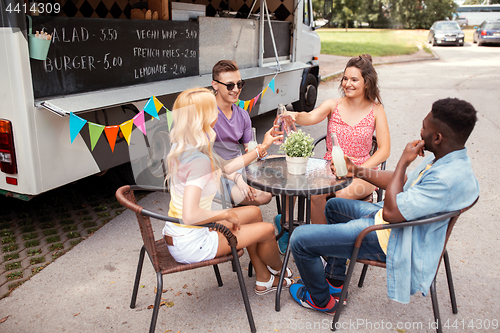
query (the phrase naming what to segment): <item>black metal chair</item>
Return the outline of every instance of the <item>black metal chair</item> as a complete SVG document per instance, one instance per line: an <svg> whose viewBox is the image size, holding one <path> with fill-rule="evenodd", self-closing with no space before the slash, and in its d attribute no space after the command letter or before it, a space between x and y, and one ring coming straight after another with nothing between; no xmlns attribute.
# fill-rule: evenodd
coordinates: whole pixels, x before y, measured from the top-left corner
<svg viewBox="0 0 500 333"><path fill-rule="evenodd" d="M473 204L463 209L445 213L429 218L391 224L383 224L375 225L365 228L357 237L349 263L346 276L341 294L339 299L346 299L348 294L348 289L352 276L356 262L364 263L364 266L358 283L358 287L362 288L368 267L370 265L386 268L386 263L381 261L358 259L358 254L364 237L371 232L384 229L391 229L409 227L442 221L450 218L447 229L444 245L439 263L444 259L446 273L452 308L454 314L458 313L449 258L446 248L447 243L453 228L460 215L472 207L479 199L478 197ZM437 324L437 332L442 333L442 327L436 291L436 278L440 265L438 265L434 279L430 287L430 291L435 321ZM336 330L336 324L339 320L339 318L344 306L344 302L338 302L337 309L331 324L332 331Z"/></svg>
<svg viewBox="0 0 500 333"><path fill-rule="evenodd" d="M151 225L150 218L176 223L180 223L180 220L166 216L147 210L136 204L136 202L133 190L142 190L142 187L125 185L119 188L116 193L116 196L121 205L135 212L140 228L144 244L141 249L137 269L130 307L135 308L136 301L145 253L147 252L157 276L157 289L149 333L154 333L158 315L163 287L163 275L184 271L207 266L213 266L219 287L223 285L217 264L232 261L233 269L237 274L240 287L249 323L252 333L256 332L255 324L251 310L240 264L239 259L244 253L242 249L238 251L236 248L237 244L237 239L228 228L223 225L216 223L209 223L198 226L206 227L221 233L226 237L231 248L232 254L225 256L217 257L213 259L190 264L184 264L176 262L170 254L164 238L155 241L153 229Z"/></svg>

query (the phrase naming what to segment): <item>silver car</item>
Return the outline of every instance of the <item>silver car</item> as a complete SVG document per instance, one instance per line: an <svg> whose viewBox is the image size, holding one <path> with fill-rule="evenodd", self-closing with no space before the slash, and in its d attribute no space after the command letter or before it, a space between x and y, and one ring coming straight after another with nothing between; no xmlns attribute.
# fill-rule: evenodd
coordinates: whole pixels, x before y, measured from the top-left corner
<svg viewBox="0 0 500 333"><path fill-rule="evenodd" d="M459 24L455 21L435 21L429 30L428 41L430 43L434 46L439 45L451 45L464 46L464 34Z"/></svg>

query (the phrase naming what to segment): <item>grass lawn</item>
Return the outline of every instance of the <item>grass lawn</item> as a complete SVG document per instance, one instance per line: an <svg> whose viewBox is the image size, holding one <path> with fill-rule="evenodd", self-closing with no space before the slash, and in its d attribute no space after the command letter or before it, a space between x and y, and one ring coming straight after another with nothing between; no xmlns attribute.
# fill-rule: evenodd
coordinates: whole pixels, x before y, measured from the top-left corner
<svg viewBox="0 0 500 333"><path fill-rule="evenodd" d="M410 54L418 51L417 45L421 45L427 43L428 30L404 30L370 29L351 29L347 32L343 29L318 29L317 32L321 40L321 54L327 54L345 56L355 56L366 53L375 56L384 56Z"/></svg>

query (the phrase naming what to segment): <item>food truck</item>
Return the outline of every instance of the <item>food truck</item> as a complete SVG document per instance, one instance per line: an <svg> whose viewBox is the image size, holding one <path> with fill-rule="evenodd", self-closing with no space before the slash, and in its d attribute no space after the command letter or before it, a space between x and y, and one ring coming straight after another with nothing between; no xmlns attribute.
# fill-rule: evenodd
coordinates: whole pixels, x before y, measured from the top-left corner
<svg viewBox="0 0 500 333"><path fill-rule="evenodd" d="M246 83L239 102L253 117L276 109L279 103L292 103L296 110L312 110L316 101L317 87L320 80L318 61L320 42L312 16L312 0L234 0L230 1L204 0L173 2L166 0L41 0L34 2L19 0L0 0L0 132L0 193L24 200L90 175L107 173L124 183L133 183L139 176L162 182L165 170L162 160L168 150L169 112L177 95L183 90L198 86L207 87L211 86L211 68L220 59L235 60ZM133 149L142 151L135 157ZM147 145L146 154L140 148Z"/></svg>

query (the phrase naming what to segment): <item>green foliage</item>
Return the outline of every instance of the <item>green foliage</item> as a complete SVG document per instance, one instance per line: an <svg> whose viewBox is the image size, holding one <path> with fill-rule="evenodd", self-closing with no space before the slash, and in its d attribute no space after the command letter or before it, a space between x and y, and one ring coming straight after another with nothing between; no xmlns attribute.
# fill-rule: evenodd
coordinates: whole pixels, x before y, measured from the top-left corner
<svg viewBox="0 0 500 333"><path fill-rule="evenodd" d="M305 133L300 129L287 136L284 142L280 147L280 150L284 151L287 156L292 157L308 157L313 156L313 145L314 139L310 135Z"/></svg>

